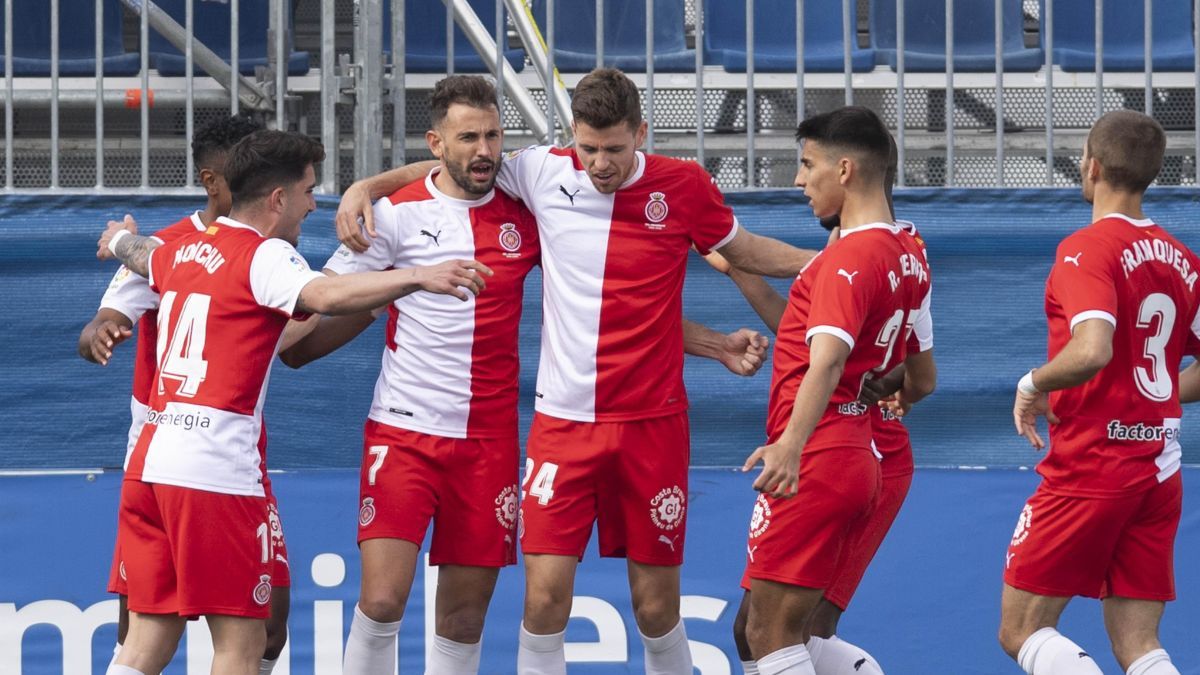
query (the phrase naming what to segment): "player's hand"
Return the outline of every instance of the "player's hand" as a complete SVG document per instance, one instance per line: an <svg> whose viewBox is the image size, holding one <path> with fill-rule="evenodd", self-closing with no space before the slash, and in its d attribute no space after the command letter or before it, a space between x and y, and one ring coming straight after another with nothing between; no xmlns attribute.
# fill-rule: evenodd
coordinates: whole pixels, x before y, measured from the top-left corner
<svg viewBox="0 0 1200 675"><path fill-rule="evenodd" d="M753 485L755 490L776 498L789 498L797 494L799 481L800 449L782 442L775 443L757 448L747 459L742 468L742 472L748 472L761 460L765 466Z"/></svg>
<svg viewBox="0 0 1200 675"><path fill-rule="evenodd" d="M886 409L897 417L902 418L908 414L914 404L906 399L901 392L896 392L895 394L879 402L880 407Z"/></svg>
<svg viewBox="0 0 1200 675"><path fill-rule="evenodd" d="M720 360L729 370L735 374L748 377L754 375L762 367L769 341L767 337L749 329L743 328L725 336L722 343Z"/></svg>
<svg viewBox="0 0 1200 675"><path fill-rule="evenodd" d="M97 243L98 248L97 253L97 257L101 260L107 260L116 258L109 249L109 243L112 239L119 231L126 230L134 234L138 233L136 221L130 214L126 214L123 221L108 221L106 228L100 237Z"/></svg>
<svg viewBox="0 0 1200 675"><path fill-rule="evenodd" d="M128 328L110 320L104 320L96 329L89 343L89 350L95 362L105 367L112 355L114 347L132 336L132 331Z"/></svg>
<svg viewBox="0 0 1200 675"><path fill-rule="evenodd" d="M1045 442L1038 432L1037 427L1037 418L1044 415L1048 422L1056 425L1059 421L1050 409L1048 395L1044 392L1039 392L1035 394L1025 394L1018 389L1015 400L1013 414L1017 433L1027 439L1035 449L1041 450L1045 448Z"/></svg>
<svg viewBox="0 0 1200 675"><path fill-rule="evenodd" d="M336 230L339 241L355 252L362 253L370 247L370 239L376 236L372 204L369 191L366 185L360 181L352 184L342 195L335 217Z"/></svg>
<svg viewBox="0 0 1200 675"><path fill-rule="evenodd" d="M474 260L453 260L418 269L419 286L427 292L451 295L465 302L469 299L468 293L476 296L483 291L486 285L484 277L493 275L492 270L484 264Z"/></svg>
<svg viewBox="0 0 1200 675"><path fill-rule="evenodd" d="M867 377L862 383L858 400L861 403L867 405L874 405L882 402L889 393L880 379Z"/></svg>
<svg viewBox="0 0 1200 675"><path fill-rule="evenodd" d="M722 274L729 275L732 268L728 260L721 254L715 250L703 256L704 260L714 269Z"/></svg>

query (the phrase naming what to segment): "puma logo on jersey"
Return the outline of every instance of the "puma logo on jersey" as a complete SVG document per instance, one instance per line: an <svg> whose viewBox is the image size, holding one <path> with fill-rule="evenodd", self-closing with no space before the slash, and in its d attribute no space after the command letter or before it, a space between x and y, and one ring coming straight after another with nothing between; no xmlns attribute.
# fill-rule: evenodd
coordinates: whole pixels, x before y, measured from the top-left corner
<svg viewBox="0 0 1200 675"><path fill-rule="evenodd" d="M747 546L747 550L748 556L751 562L754 562L754 554L758 547L758 545L753 547Z"/></svg>
<svg viewBox="0 0 1200 675"><path fill-rule="evenodd" d="M1077 267L1079 267L1079 259L1082 255L1082 251L1073 256L1064 256L1063 262L1068 264L1068 262L1073 264Z"/></svg>
<svg viewBox="0 0 1200 675"><path fill-rule="evenodd" d="M679 535L677 535L673 538L669 538L665 535L659 535L658 540L659 541L669 546L673 553L675 550L675 543Z"/></svg>
<svg viewBox="0 0 1200 675"><path fill-rule="evenodd" d="M859 272L857 271L850 273L840 267L837 272L839 276L844 276L852 286L854 278Z"/></svg>
<svg viewBox="0 0 1200 675"><path fill-rule="evenodd" d="M438 240L443 230L438 230L437 234L433 234L423 229L420 230L420 234L428 237L433 240L436 246L440 247L440 244Z"/></svg>
<svg viewBox="0 0 1200 675"><path fill-rule="evenodd" d="M859 671L863 665L867 662L867 659L864 657L856 661L853 665L855 671Z"/></svg>
<svg viewBox="0 0 1200 675"><path fill-rule="evenodd" d="M1006 553L1006 570L1010 567L1012 559L1014 558L1015 554L1010 552L1011 553Z"/></svg>
<svg viewBox="0 0 1200 675"><path fill-rule="evenodd" d="M574 206L574 201L575 197L580 191L580 189L577 189L573 192L568 192L564 185L560 185L560 190L563 194L567 196L570 201L571 205Z"/></svg>

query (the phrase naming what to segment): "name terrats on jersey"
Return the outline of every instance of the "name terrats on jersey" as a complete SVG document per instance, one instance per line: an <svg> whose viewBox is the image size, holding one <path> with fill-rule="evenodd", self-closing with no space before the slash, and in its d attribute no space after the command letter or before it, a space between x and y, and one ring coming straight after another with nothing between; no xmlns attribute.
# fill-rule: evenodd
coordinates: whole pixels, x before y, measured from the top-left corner
<svg viewBox="0 0 1200 675"><path fill-rule="evenodd" d="M203 266L210 275L222 266L227 259L213 246L206 242L195 242L177 250L174 259L174 266L189 262L194 262Z"/></svg>
<svg viewBox="0 0 1200 675"><path fill-rule="evenodd" d="M928 270L918 257L909 253L900 254L899 260L901 273L898 277L893 270L888 272L890 287L893 292L899 287L903 277L916 276L920 284L925 284L928 280Z"/></svg>
<svg viewBox="0 0 1200 675"><path fill-rule="evenodd" d="M1146 262L1156 262L1168 265L1177 270L1190 290L1194 290L1193 286L1197 279L1197 272L1191 268L1190 263L1180 250L1168 242L1160 239L1142 239L1133 242L1130 246L1124 249L1121 254L1122 267L1127 278L1138 267Z"/></svg>

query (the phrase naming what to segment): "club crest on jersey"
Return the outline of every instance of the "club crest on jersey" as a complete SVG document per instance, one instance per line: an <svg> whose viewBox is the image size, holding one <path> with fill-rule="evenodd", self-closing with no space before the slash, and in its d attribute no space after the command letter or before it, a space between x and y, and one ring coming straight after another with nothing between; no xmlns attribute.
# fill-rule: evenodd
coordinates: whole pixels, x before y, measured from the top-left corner
<svg viewBox="0 0 1200 675"><path fill-rule="evenodd" d="M500 226L499 241L500 246L506 251L505 257L516 257L522 245L522 238L520 232L516 230L516 225L512 223L505 223Z"/></svg>
<svg viewBox="0 0 1200 675"><path fill-rule="evenodd" d="M664 229L665 225L662 224L668 214L669 210L666 200L666 195L661 192L652 192L649 196L649 200L644 210L646 218L649 222L645 223L647 228L658 230Z"/></svg>
<svg viewBox="0 0 1200 675"><path fill-rule="evenodd" d="M368 497L363 499L362 505L360 509L359 518L360 527L366 527L373 521L376 515L376 509L373 498Z"/></svg>
<svg viewBox="0 0 1200 675"><path fill-rule="evenodd" d="M258 605L263 606L267 605L270 600L272 588L270 581L270 575L264 574L259 577L260 581L253 590L253 596L254 600Z"/></svg>
<svg viewBox="0 0 1200 675"><path fill-rule="evenodd" d="M760 494L757 499L751 516L749 533L751 538L757 538L766 532L770 524L772 513L769 503L764 495Z"/></svg>
<svg viewBox="0 0 1200 675"><path fill-rule="evenodd" d="M677 485L661 490L650 502L650 517L655 526L663 530L670 531L675 529L682 523L686 509L686 495Z"/></svg>
<svg viewBox="0 0 1200 675"><path fill-rule="evenodd" d="M495 510L496 518L500 525L507 530L512 530L516 525L518 513L518 506L517 487L516 484L504 487L494 501L496 505Z"/></svg>
<svg viewBox="0 0 1200 675"><path fill-rule="evenodd" d="M1017 546L1024 542L1028 536L1032 523L1033 513L1032 508L1027 502L1024 506L1018 520L1011 542L1011 546Z"/></svg>

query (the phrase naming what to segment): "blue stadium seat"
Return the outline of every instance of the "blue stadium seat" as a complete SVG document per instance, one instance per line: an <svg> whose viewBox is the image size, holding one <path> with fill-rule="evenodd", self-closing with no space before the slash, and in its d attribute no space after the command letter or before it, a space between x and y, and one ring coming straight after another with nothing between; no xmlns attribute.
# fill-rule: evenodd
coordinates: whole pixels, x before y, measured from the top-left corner
<svg viewBox="0 0 1200 675"><path fill-rule="evenodd" d="M1054 60L1065 72L1092 72L1095 67L1095 0L1055 0L1054 5ZM1107 71L1144 71L1144 3L1137 0L1106 0L1104 4L1103 33L1103 68ZM1194 53L1191 0L1155 0L1153 4L1152 66L1155 71L1189 71L1193 69ZM1043 0L1042 17L1046 13Z"/></svg>
<svg viewBox="0 0 1200 675"><path fill-rule="evenodd" d="M685 0L604 0L605 65L631 72L644 72L646 68L646 1L654 1L654 67L657 72L692 72L695 68L695 51L687 48L684 35ZM595 3L591 0L557 0L555 6L555 65L562 72L588 72L596 66L596 18ZM546 0L533 0L533 13L544 36L546 32Z"/></svg>
<svg viewBox="0 0 1200 675"><path fill-rule="evenodd" d="M405 41L406 72L419 73L441 73L446 71L446 10L442 0L408 0L405 4ZM454 69L456 73L481 73L489 70L461 29L456 25L454 31ZM489 34L494 34L495 6L493 0L470 0L469 3L485 26L489 27ZM391 35L391 0L385 0L383 16L383 51L388 54L392 52ZM510 49L505 51L505 57L517 72L524 68L524 52L520 49Z"/></svg>
<svg viewBox="0 0 1200 675"><path fill-rule="evenodd" d="M990 0L956 0L954 7L954 69L963 72L992 72L996 69L995 52L994 3ZM937 72L946 70L945 55L946 43L945 0L905 0L905 71L924 72ZM1024 47L1022 0L1005 0L1003 8L1003 65L1006 72L1034 72L1044 63L1042 49ZM870 0L870 35L881 61L895 69L897 61L895 0ZM1122 2L1126 0L1109 0L1109 2Z"/></svg>
<svg viewBox="0 0 1200 675"><path fill-rule="evenodd" d="M242 74L253 75L257 66L265 66L268 61L268 50L275 48L267 39L269 20L269 0L242 0L239 4L239 69ZM195 38L228 62L231 57L230 30L230 6L227 0L193 0L194 34ZM155 30L150 28L150 48L155 69L163 76L176 76L185 75L185 56ZM156 4L183 27L186 9L185 0L153 0ZM307 52L288 51L288 74L303 75L309 71L309 56ZM291 2L287 4L289 36L292 28ZM204 74L197 68L196 73Z"/></svg>
<svg viewBox="0 0 1200 675"><path fill-rule="evenodd" d="M13 76L49 77L50 73L50 6L48 1L13 2ZM59 48L59 74L65 76L93 76L95 72L95 6L93 0L60 0ZM140 69L139 55L132 53L124 53L122 34L122 12L118 0L103 0L104 17L103 60L104 74L108 76L136 74ZM4 16L0 5L0 75L4 74L3 45Z"/></svg>
<svg viewBox="0 0 1200 675"><path fill-rule="evenodd" d="M756 0L755 7L754 65L757 72L795 72L797 67L796 50L796 0ZM729 72L745 72L747 67L745 5L727 0L704 0L704 42L706 63L722 65ZM840 2L825 0L820 2L806 2L804 7L805 69L809 72L842 72L844 67L842 6ZM874 67L874 50L855 47L851 51L851 67L854 72L869 71Z"/></svg>

